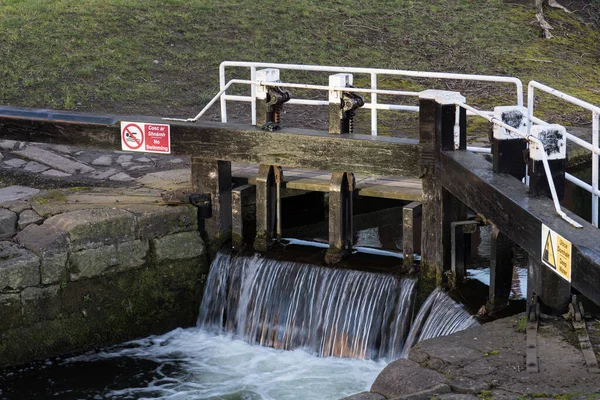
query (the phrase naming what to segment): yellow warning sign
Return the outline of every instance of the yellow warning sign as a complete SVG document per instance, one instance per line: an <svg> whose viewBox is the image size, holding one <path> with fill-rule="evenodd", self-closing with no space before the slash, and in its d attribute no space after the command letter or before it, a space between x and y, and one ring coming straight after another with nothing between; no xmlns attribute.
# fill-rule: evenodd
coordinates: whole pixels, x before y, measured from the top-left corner
<svg viewBox="0 0 600 400"><path fill-rule="evenodd" d="M570 282L571 280L571 270L572 244L561 236L547 227L546 225L542 224L541 250L543 263L548 266L559 275Z"/></svg>

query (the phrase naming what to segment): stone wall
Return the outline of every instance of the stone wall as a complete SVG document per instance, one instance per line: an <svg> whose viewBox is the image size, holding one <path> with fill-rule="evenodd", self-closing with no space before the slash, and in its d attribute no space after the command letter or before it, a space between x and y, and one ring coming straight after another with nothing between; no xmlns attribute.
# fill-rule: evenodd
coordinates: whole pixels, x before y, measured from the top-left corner
<svg viewBox="0 0 600 400"><path fill-rule="evenodd" d="M205 246L198 232L196 209L190 205L166 206L147 204L119 204L110 206L99 204L68 204L61 193L41 194L28 201L19 200L0 203L0 367L59 354L83 351L144 336L166 332L176 327L194 325L208 268Z"/></svg>

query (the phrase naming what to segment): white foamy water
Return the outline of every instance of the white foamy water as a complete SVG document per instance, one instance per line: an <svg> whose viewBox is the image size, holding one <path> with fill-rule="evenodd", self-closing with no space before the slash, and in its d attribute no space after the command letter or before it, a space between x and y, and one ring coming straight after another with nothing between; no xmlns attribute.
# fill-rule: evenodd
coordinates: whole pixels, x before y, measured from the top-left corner
<svg viewBox="0 0 600 400"><path fill-rule="evenodd" d="M177 329L167 334L138 340L97 353L71 358L68 362L90 362L127 357L153 361L158 363L152 380L146 384L102 394L104 398L115 399L222 399L253 399L277 400L292 399L337 399L369 389L378 374L387 364L382 361L360 360L356 359L314 356L301 349L287 351L253 345L227 336L211 334L197 328Z"/></svg>

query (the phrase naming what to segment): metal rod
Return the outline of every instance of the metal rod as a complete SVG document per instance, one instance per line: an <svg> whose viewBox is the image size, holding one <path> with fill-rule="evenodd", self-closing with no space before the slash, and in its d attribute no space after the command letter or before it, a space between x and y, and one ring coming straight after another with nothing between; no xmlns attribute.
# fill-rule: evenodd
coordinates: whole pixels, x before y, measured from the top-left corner
<svg viewBox="0 0 600 400"><path fill-rule="evenodd" d="M226 100L224 96L226 81L225 73L225 69L224 68L220 68L219 72L220 84L220 93L222 93L220 101L221 116L221 120L222 124L227 122L227 117Z"/></svg>
<svg viewBox="0 0 600 400"><path fill-rule="evenodd" d="M555 188L550 169L546 152L542 150L542 160L546 174L546 176L551 193L556 212L566 221L577 228L582 228L582 225L570 218L562 209ZM462 103L456 103L460 106L477 114L491 122L504 128L513 133L525 138L528 142L537 144L539 146L544 147L542 142L538 139L528 134L524 134L513 127L492 116L489 116L472 107Z"/></svg>
<svg viewBox="0 0 600 400"><path fill-rule="evenodd" d="M220 69L225 69L225 67L245 67L274 68L294 70L329 72L363 73L368 74L376 73L380 75L406 76L420 78L479 81L484 82L509 83L514 84L516 88L517 105L523 106L523 85L520 79L513 77L484 75L464 74L436 72L429 72L387 69L346 67L332 66L301 65L295 64L269 63L233 61L225 61L220 64Z"/></svg>
<svg viewBox="0 0 600 400"><path fill-rule="evenodd" d="M371 109L371 135L377 136L378 127L377 104L377 93L371 93L371 103L373 107ZM371 73L371 89L377 89L377 73Z"/></svg>
<svg viewBox="0 0 600 400"><path fill-rule="evenodd" d="M599 222L598 209L598 203L599 203L597 194L598 188L598 173L600 157L595 151L592 157L592 222L594 226L598 227ZM592 114L592 145L594 150L598 150L599 142L599 125L600 111L594 111Z"/></svg>
<svg viewBox="0 0 600 400"><path fill-rule="evenodd" d="M277 179L276 182L276 216L277 220L276 225L276 231L277 239L280 243L282 236L282 224L281 201L281 183L279 179Z"/></svg>

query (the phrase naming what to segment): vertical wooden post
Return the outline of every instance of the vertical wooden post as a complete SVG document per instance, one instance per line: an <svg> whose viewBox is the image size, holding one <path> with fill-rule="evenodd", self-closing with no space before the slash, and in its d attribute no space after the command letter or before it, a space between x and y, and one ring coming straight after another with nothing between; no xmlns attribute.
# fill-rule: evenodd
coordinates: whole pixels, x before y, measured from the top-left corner
<svg viewBox="0 0 600 400"><path fill-rule="evenodd" d="M560 315L566 312L571 298L571 287L570 283L555 273L548 267L544 265L535 256L529 255L528 286L528 302L532 297L532 293L536 294L541 304L542 311L549 314Z"/></svg>
<svg viewBox="0 0 600 400"><path fill-rule="evenodd" d="M231 163L227 161L222 161L208 160L197 158L191 158L191 173L192 189L194 193L210 193L212 206L212 217L205 220L203 232L209 250L209 254L212 258L221 244L230 239L231 235L232 216L231 215Z"/></svg>
<svg viewBox="0 0 600 400"><path fill-rule="evenodd" d="M491 314L500 310L507 305L512 285L513 272L512 251L512 243L509 238L505 235L497 228L493 226L491 239L490 270L490 280L488 301L486 305L486 310Z"/></svg>
<svg viewBox="0 0 600 400"><path fill-rule="evenodd" d="M256 188L254 185L243 185L232 189L232 245L235 250L240 250L251 238L248 236L250 235L249 228L244 222L244 208L249 202L251 198L255 196Z"/></svg>
<svg viewBox="0 0 600 400"><path fill-rule="evenodd" d="M459 142L455 141L456 116L456 103L465 102L464 97L454 92L429 90L423 92L420 97L420 110L419 114L420 124L420 142L422 151L420 164L423 189L422 214L422 253L420 281L441 284L444 279L444 268L450 269L451 245L451 222L466 219L466 208L449 192L442 188L440 181L441 170L440 165L441 151L448 150L462 149L466 147L466 131L464 127L466 120L466 114L462 108L459 114L458 134Z"/></svg>
<svg viewBox="0 0 600 400"><path fill-rule="evenodd" d="M421 229L422 223L421 219L422 211L421 203L417 202L411 202L403 207L403 237L402 241L403 245L403 265L407 271L411 271L414 267L414 254L420 252Z"/></svg>
<svg viewBox="0 0 600 400"><path fill-rule="evenodd" d="M559 200L564 197L565 187L566 155L566 129L560 125L552 124L554 125L536 125L531 128L531 135L537 138L544 144L543 148L534 143L530 146L529 177L530 175L529 190L532 196L546 196L551 197L551 194L542 160L542 152L546 152L556 192Z"/></svg>
<svg viewBox="0 0 600 400"><path fill-rule="evenodd" d="M278 219L277 210L281 207L277 188L283 182L283 172L281 167L269 165L260 165L256 182L256 236L254 246L255 250L261 252L267 251L271 244Z"/></svg>
<svg viewBox="0 0 600 400"><path fill-rule="evenodd" d="M353 242L353 194L355 186L355 181L353 173L341 172L333 172L330 183L329 202L329 248L326 253L325 260L327 264L336 264L351 253Z"/></svg>
<svg viewBox="0 0 600 400"><path fill-rule="evenodd" d="M494 173L507 173L520 180L524 179L526 172L526 166L524 154L527 148L527 140L522 137L508 131L504 128L494 124L493 131L492 147L493 161L493 169ZM506 107L494 107L494 114L496 118L526 134L529 122L527 120L527 109L523 107L512 106Z"/></svg>
<svg viewBox="0 0 600 400"><path fill-rule="evenodd" d="M450 286L455 288L462 284L466 275L467 242L465 235L475 233L479 222L472 220L468 221L461 221L451 222L451 268L450 266L451 273Z"/></svg>

